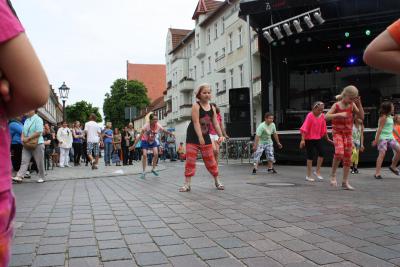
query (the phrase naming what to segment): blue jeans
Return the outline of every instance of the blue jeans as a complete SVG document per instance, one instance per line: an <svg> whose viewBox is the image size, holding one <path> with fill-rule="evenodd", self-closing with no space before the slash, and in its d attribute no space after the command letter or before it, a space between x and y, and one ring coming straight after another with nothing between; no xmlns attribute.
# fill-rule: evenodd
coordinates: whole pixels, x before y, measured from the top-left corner
<svg viewBox="0 0 400 267"><path fill-rule="evenodd" d="M113 144L111 143L105 143L104 146L105 144L104 151L104 160L106 164L110 164L113 148Z"/></svg>
<svg viewBox="0 0 400 267"><path fill-rule="evenodd" d="M176 159L175 154L176 156L176 148L174 147L169 147L168 150L170 156L170 160L174 160Z"/></svg>

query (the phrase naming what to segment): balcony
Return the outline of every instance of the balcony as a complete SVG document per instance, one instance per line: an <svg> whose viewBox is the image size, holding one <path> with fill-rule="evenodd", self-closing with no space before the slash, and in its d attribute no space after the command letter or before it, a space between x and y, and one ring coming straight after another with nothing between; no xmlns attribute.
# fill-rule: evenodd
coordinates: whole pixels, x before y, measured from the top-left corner
<svg viewBox="0 0 400 267"><path fill-rule="evenodd" d="M172 123L172 113L170 110L165 117L164 119L167 124L170 123Z"/></svg>
<svg viewBox="0 0 400 267"><path fill-rule="evenodd" d="M261 83L261 79L256 79L258 80L253 80L253 97L255 97L261 94L261 87L262 89Z"/></svg>
<svg viewBox="0 0 400 267"><path fill-rule="evenodd" d="M187 80L183 80L178 84L178 88L179 92L185 93L186 92L190 92L194 90L194 80L190 79L185 79Z"/></svg>
<svg viewBox="0 0 400 267"><path fill-rule="evenodd" d="M226 58L224 53L223 55L222 55L217 58L216 57L215 63L216 61L215 67L215 71L221 73L225 73L226 65Z"/></svg>
<svg viewBox="0 0 400 267"><path fill-rule="evenodd" d="M182 119L189 119L191 118L192 104L185 104L180 106L179 114L179 118Z"/></svg>
<svg viewBox="0 0 400 267"><path fill-rule="evenodd" d="M173 67L177 69L178 73L178 77L182 78L183 77L188 77L189 75L189 62L187 58L180 58L175 61L177 62L174 62Z"/></svg>
<svg viewBox="0 0 400 267"><path fill-rule="evenodd" d="M168 88L170 89L167 89L165 101L168 101L172 99L172 88Z"/></svg>

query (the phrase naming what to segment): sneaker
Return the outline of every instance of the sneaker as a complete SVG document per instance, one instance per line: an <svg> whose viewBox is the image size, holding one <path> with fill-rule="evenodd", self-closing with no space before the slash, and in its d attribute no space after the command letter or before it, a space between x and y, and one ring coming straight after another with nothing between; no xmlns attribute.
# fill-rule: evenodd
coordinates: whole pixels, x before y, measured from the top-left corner
<svg viewBox="0 0 400 267"><path fill-rule="evenodd" d="M145 179L145 173L142 173L140 176L141 179Z"/></svg>
<svg viewBox="0 0 400 267"><path fill-rule="evenodd" d="M66 166L62 165L57 166L60 168L64 168Z"/></svg>
<svg viewBox="0 0 400 267"><path fill-rule="evenodd" d="M358 168L355 168L354 171L355 174L359 174L359 172Z"/></svg>
<svg viewBox="0 0 400 267"><path fill-rule="evenodd" d="M313 182L316 180L310 177L306 176L305 180L309 182Z"/></svg>
<svg viewBox="0 0 400 267"><path fill-rule="evenodd" d="M154 170L150 171L156 176L159 176L159 174Z"/></svg>
<svg viewBox="0 0 400 267"><path fill-rule="evenodd" d="M24 178L28 178L27 179L31 178L30 172L28 171L27 171L24 176Z"/></svg>
<svg viewBox="0 0 400 267"><path fill-rule="evenodd" d="M268 173L270 173L277 174L276 170L273 168L272 169L268 169Z"/></svg>
<svg viewBox="0 0 400 267"><path fill-rule="evenodd" d="M378 180L380 180L384 178L380 175L374 175L374 178Z"/></svg>
<svg viewBox="0 0 400 267"><path fill-rule="evenodd" d="M322 181L324 178L320 175L318 175L315 171L312 173L316 176L318 180Z"/></svg>
<svg viewBox="0 0 400 267"><path fill-rule="evenodd" d="M356 174L355 169L352 169L351 172L351 174Z"/></svg>
<svg viewBox="0 0 400 267"><path fill-rule="evenodd" d="M65 165L66 168L70 168L71 166L67 164L68 165Z"/></svg>
<svg viewBox="0 0 400 267"><path fill-rule="evenodd" d="M254 176L257 172L258 171L254 168L252 172L252 173Z"/></svg>
<svg viewBox="0 0 400 267"><path fill-rule="evenodd" d="M44 183L45 181L41 178L40 177L37 181L37 183Z"/></svg>
<svg viewBox="0 0 400 267"><path fill-rule="evenodd" d="M16 177L12 177L12 179L14 182L21 183L23 180L23 178L18 176L14 176Z"/></svg>

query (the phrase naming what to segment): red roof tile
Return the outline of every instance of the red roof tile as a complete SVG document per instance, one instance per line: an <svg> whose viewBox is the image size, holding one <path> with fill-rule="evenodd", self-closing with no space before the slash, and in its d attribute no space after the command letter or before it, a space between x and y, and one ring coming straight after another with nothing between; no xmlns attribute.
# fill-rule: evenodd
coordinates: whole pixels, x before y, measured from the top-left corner
<svg viewBox="0 0 400 267"><path fill-rule="evenodd" d="M147 94L151 102L163 96L163 92L166 86L166 66L163 64L134 64L127 62L127 80L137 80L143 82L147 89Z"/></svg>
<svg viewBox="0 0 400 267"><path fill-rule="evenodd" d="M171 33L172 37L172 49L175 49L178 45L191 31L192 30L180 29L176 29L170 28Z"/></svg>
<svg viewBox="0 0 400 267"><path fill-rule="evenodd" d="M195 11L192 18L194 20L198 18L201 14L205 14L209 12L211 12L215 10L224 3L223 1L209 0L199 0Z"/></svg>

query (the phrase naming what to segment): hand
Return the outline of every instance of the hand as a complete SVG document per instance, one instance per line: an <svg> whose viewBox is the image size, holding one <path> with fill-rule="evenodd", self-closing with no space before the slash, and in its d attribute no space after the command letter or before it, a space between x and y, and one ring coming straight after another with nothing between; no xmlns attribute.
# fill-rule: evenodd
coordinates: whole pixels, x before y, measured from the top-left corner
<svg viewBox="0 0 400 267"><path fill-rule="evenodd" d="M342 112L340 113L336 113L336 117L343 118L347 118L348 117L348 113L346 112Z"/></svg>
<svg viewBox="0 0 400 267"><path fill-rule="evenodd" d="M355 97L357 98L353 99L353 101L356 105L358 107L362 106L361 105L361 98L359 97Z"/></svg>
<svg viewBox="0 0 400 267"><path fill-rule="evenodd" d="M205 141L203 137L202 137L200 138L199 139L199 144L201 145L205 145Z"/></svg>
<svg viewBox="0 0 400 267"><path fill-rule="evenodd" d="M277 144L279 149L282 149L283 147L284 146L280 143Z"/></svg>
<svg viewBox="0 0 400 267"><path fill-rule="evenodd" d="M377 142L378 143L375 139L372 143L373 148L374 147L377 146Z"/></svg>
<svg viewBox="0 0 400 267"><path fill-rule="evenodd" d="M11 100L10 87L9 83L2 75L1 70L0 72L0 99L1 99L5 102L9 102Z"/></svg>
<svg viewBox="0 0 400 267"><path fill-rule="evenodd" d="M221 136L222 137L219 137L217 142L219 143L217 144L220 144L225 141L225 137Z"/></svg>
<svg viewBox="0 0 400 267"><path fill-rule="evenodd" d="M227 141L230 137L228 135L224 135L224 136Z"/></svg>
<svg viewBox="0 0 400 267"><path fill-rule="evenodd" d="M301 140L300 145L300 149L303 149L305 146L305 140Z"/></svg>
<svg viewBox="0 0 400 267"><path fill-rule="evenodd" d="M365 148L363 145L360 147L360 152L364 152Z"/></svg>

